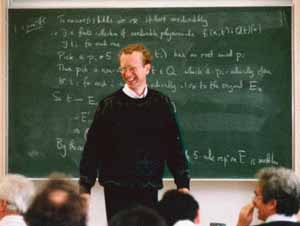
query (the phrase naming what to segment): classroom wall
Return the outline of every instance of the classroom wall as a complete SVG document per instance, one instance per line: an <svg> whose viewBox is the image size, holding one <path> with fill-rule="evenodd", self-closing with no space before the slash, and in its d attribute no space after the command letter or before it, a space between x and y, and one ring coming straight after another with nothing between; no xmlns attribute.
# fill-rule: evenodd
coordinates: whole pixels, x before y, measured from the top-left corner
<svg viewBox="0 0 300 226"><path fill-rule="evenodd" d="M228 226L235 225L238 215L239 209L251 200L255 183L254 181L238 180L194 180L191 184L191 192L200 203L201 213L201 226L208 226L210 222L223 222ZM5 174L5 153L7 149L7 143L6 139L7 133L7 119L9 114L7 111L7 69L7 45L6 18L8 3L4 1L0 1L0 175ZM296 172L300 173L299 149L300 141L299 126L300 128L300 121L299 117L300 107L299 99L300 95L300 80L299 76L300 58L300 0L293 0L294 8L294 44L294 63L293 67L294 71L294 81L293 85L294 91L294 113L293 117L294 127L294 136L293 141L295 162L294 163ZM89 226L106 226L103 189L97 184L92 191L89 214ZM240 4L243 1L230 0L212 0L208 1L197 1L209 6L216 5ZM289 2L289 0L266 0L262 1L258 0L246 1L242 4L258 4L267 5L271 2L278 4ZM9 5L11 6L28 7L34 1L16 0L12 0ZM172 181L164 181L165 188L160 193L160 197L165 189L175 188ZM73 1L74 7L80 7L80 1ZM44 7L47 7L55 2L45 1ZM70 4L70 1L60 1L60 4L66 4ZM194 1L175 1L181 3L192 2ZM97 1L88 1L92 6ZM133 4L136 4L136 1L129 1ZM118 2L116 1L105 1L108 2ZM166 0L161 2L167 2Z"/></svg>
<svg viewBox="0 0 300 226"><path fill-rule="evenodd" d="M300 121L300 87L300 1L296 0L293 1L294 7L294 19L293 23L294 31L294 41L293 39L294 48L294 98L295 113L294 118L294 138L295 146L294 144L295 149L294 154L295 152L295 171L299 176L300 174ZM298 218L300 218L300 210L298 213Z"/></svg>
<svg viewBox="0 0 300 226"><path fill-rule="evenodd" d="M293 5L294 3L294 25L293 23L294 31L294 64L294 94L295 92L294 99L295 112L294 119L294 128L295 156L296 161L295 165L295 169L298 174L300 174L300 120L300 113L299 115L300 109L300 62L300 1L298 0L294 0Z"/></svg>
<svg viewBox="0 0 300 226"><path fill-rule="evenodd" d="M5 24L7 12L7 5L6 1L0 1L0 176L4 174L5 164L5 136L6 132L5 127L5 103L6 103L5 99L6 81L5 83L6 71L6 52L5 47L7 35L6 32L6 26Z"/></svg>
<svg viewBox="0 0 300 226"><path fill-rule="evenodd" d="M192 181L191 186L191 192L199 202L200 206L201 226L208 226L212 222L226 223L226 226L235 226L238 216L240 207L251 201L253 194L255 183L254 181ZM105 226L106 224L103 191L102 187L97 184L92 190L89 215L89 226ZM164 191L175 187L172 181L164 181L164 189L160 191L159 196L160 198ZM257 220L252 223L259 223Z"/></svg>

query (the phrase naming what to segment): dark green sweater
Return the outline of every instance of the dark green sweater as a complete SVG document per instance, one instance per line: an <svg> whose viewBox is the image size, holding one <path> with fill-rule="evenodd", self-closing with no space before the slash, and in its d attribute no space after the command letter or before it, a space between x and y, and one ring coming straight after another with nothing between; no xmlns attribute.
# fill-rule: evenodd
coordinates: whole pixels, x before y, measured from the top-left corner
<svg viewBox="0 0 300 226"><path fill-rule="evenodd" d="M189 188L189 180L190 180L187 162L182 145L180 136L169 98L157 91L149 89L146 97L141 99L134 99L129 97L120 89L100 102L96 111L93 122L88 132L87 139L80 164L80 182L82 192L89 192L97 177L101 185L107 185L140 188L153 188L158 189L162 187L162 179L165 161L173 175L178 188L185 187Z"/></svg>

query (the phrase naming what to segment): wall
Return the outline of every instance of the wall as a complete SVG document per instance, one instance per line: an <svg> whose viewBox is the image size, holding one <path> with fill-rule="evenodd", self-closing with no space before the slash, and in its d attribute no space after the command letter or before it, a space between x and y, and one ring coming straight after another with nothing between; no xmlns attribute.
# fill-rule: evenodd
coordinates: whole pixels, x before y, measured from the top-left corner
<svg viewBox="0 0 300 226"><path fill-rule="evenodd" d="M215 222L226 223L227 226L235 226L236 224L240 208L247 203L251 201L253 194L255 182L245 181L192 181L191 186L191 192L199 202L200 208L201 226L209 226L209 222ZM106 226L105 211L103 189L97 184L92 190L89 215L90 214L89 226ZM159 196L161 196L166 189L176 188L175 187L172 181L164 181L164 189L160 191ZM259 223L256 221L252 223Z"/></svg>
<svg viewBox="0 0 300 226"><path fill-rule="evenodd" d="M202 221L200 226L208 226L210 222L223 222L230 226L234 226L236 222L240 208L251 200L255 183L254 181L249 181L211 180L199 180L191 182L191 192L196 197L200 204ZM6 23L7 3L4 1L0 1L0 175L5 174L5 152L7 149L6 144L7 124L6 120L8 116L7 109L7 99L6 94L7 90L7 57L7 40ZM299 101L300 93L300 80L299 76L300 58L300 4L299 0L294 0L294 52L294 81L293 85L294 91L294 116L293 114L294 130L293 143L295 159L294 163L296 172L300 172L299 150L300 140L300 136L299 132L300 126L300 105ZM241 5L245 6L258 5L286 5L292 2L292 0L214 0L192 1L188 0L182 1L160 1L152 0L161 6L173 4L182 5L188 4L200 6L220 6ZM89 215L89 226L106 226L104 203L102 186L96 185L92 191ZM82 1L55 1L11 0L9 7L19 7L23 8L36 6L43 7L82 7ZM100 2L90 0L83 6L99 7ZM118 1L104 1L101 7L108 7L113 5L117 5ZM174 188L173 182L169 181L164 181L165 189ZM126 6L136 6L137 1L122 1L129 4ZM140 0L138 4L145 7L152 4L151 1L142 1L146 4L141 4ZM161 195L164 190L159 193Z"/></svg>
<svg viewBox="0 0 300 226"><path fill-rule="evenodd" d="M294 31L294 84L294 94L295 92L294 99L294 120L294 129L295 153L296 165L295 169L298 174L300 174L300 153L299 149L300 141L300 113L299 115L300 109L300 56L300 1L298 0L294 0L294 25L293 23Z"/></svg>
<svg viewBox="0 0 300 226"><path fill-rule="evenodd" d="M294 134L294 145L295 151L294 149L295 157L294 155L295 161L295 170L298 175L300 175L300 152L299 148L300 142L300 113L299 115L300 109L300 55L300 1L296 0L293 1L294 9L294 19L293 23L294 33L294 41L293 39L294 48L293 46L294 51L294 55L293 53L294 59ZM298 218L300 218L300 210L298 213Z"/></svg>
<svg viewBox="0 0 300 226"><path fill-rule="evenodd" d="M5 24L7 12L6 1L0 1L0 175L3 175L5 171L5 142L5 135L7 130L5 128L5 116L6 118L5 110L6 110L5 106L6 102L5 96L6 88L6 79L5 81L6 75L6 49L5 47L7 38L6 31L6 24Z"/></svg>

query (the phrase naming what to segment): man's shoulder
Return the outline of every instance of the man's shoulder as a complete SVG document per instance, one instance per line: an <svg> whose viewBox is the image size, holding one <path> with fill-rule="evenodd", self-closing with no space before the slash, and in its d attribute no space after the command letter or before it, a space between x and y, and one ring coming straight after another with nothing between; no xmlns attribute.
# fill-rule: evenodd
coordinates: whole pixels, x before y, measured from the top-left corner
<svg viewBox="0 0 300 226"><path fill-rule="evenodd" d="M157 89L148 88L148 92L149 94L163 97L168 97L168 96L160 91L156 90Z"/></svg>
<svg viewBox="0 0 300 226"><path fill-rule="evenodd" d="M273 222L263 223L259 225L256 226L300 226L300 222L296 222L282 221L275 221Z"/></svg>
<svg viewBox="0 0 300 226"><path fill-rule="evenodd" d="M158 98L164 101L169 102L170 102L170 98L165 94L157 90L156 90L149 88L148 89L148 95L153 98L154 96L154 98Z"/></svg>
<svg viewBox="0 0 300 226"><path fill-rule="evenodd" d="M123 92L122 89L120 89L104 97L100 100L100 103L106 103L112 101L116 99L118 99L122 96Z"/></svg>
<svg viewBox="0 0 300 226"><path fill-rule="evenodd" d="M123 92L122 93L122 89L120 89L116 91L101 99L99 103L98 104L96 111L96 114L104 114L110 112L113 106L116 101L116 100L120 100Z"/></svg>

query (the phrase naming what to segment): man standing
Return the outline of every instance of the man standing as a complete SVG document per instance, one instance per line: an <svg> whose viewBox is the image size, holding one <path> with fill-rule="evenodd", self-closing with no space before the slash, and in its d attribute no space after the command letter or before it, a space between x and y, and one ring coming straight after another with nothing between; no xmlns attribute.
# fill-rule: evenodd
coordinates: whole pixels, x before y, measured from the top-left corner
<svg viewBox="0 0 300 226"><path fill-rule="evenodd" d="M300 200L300 181L296 174L290 170L282 168L264 168L258 172L258 182L255 191L255 195L252 202L241 209L238 221L237 226L249 226L253 218L253 213L255 207L258 212L258 218L265 222L259 225L262 226L300 226L300 224L295 216L299 210Z"/></svg>
<svg viewBox="0 0 300 226"><path fill-rule="evenodd" d="M121 50L119 56L120 72L125 84L123 88L100 101L90 128L80 164L80 179L81 191L87 199L97 177L104 190L107 217L108 221L116 213L121 210L137 204L152 207L156 206L158 189L162 188L162 179L165 161L174 177L178 189L188 192L190 179L187 162L182 145L172 106L168 97L159 92L147 87L147 77L151 69L151 54L142 44L132 44Z"/></svg>

